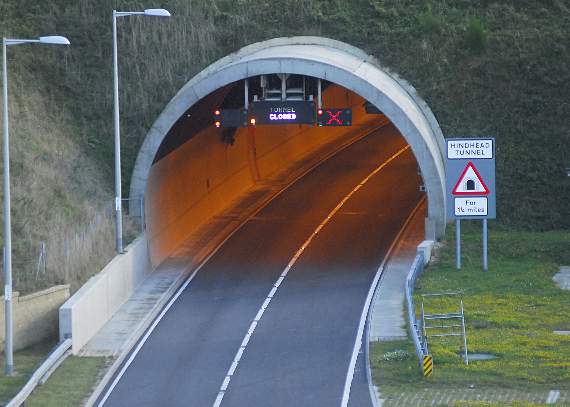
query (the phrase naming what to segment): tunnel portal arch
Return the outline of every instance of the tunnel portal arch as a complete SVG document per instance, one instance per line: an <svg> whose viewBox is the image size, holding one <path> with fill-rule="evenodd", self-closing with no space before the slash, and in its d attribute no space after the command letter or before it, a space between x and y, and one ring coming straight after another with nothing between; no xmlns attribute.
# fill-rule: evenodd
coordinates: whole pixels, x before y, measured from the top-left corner
<svg viewBox="0 0 570 407"><path fill-rule="evenodd" d="M267 74L282 73L305 75L327 80L355 92L373 104L389 118L410 145L421 171L428 199L428 213L426 221L426 238L435 239L443 235L446 222L446 203L444 157L445 141L437 120L427 105L417 94L413 87L385 69L373 58L360 49L338 41L319 37L294 37L274 39L250 45L215 62L186 83L167 105L148 132L137 157L131 180L130 198L144 197L151 166L161 144L174 124L189 108L211 93L228 84L254 76ZM132 206L137 205L131 200Z"/></svg>

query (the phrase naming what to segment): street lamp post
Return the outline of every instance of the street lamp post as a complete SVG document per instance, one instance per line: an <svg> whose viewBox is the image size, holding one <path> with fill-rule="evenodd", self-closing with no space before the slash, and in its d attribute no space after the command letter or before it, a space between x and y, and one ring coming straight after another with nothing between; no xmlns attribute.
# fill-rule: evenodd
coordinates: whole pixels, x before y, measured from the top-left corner
<svg viewBox="0 0 570 407"><path fill-rule="evenodd" d="M119 95L118 72L117 30L117 17L121 17L135 15L141 15L163 17L168 17L171 15L166 9L148 9L138 12L125 12L113 10L113 54L114 100L114 130L115 164L115 210L116 250L118 254L123 254L122 211L122 197L121 174L120 132L119 113Z"/></svg>
<svg viewBox="0 0 570 407"><path fill-rule="evenodd" d="M11 39L3 38L2 46L3 60L3 176L4 232L4 280L5 284L4 291L5 321L5 354L6 362L5 371L6 375L12 375L13 371L12 312L12 280L11 237L10 176L9 150L8 97L7 56L7 46L14 45L32 43L37 43L53 45L69 45L70 43L67 38L59 36L45 36L38 39Z"/></svg>

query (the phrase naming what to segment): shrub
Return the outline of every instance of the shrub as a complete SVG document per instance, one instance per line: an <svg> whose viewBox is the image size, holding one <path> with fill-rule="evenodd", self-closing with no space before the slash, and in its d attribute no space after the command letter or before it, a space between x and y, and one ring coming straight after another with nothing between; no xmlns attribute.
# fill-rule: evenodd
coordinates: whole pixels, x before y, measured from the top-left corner
<svg viewBox="0 0 570 407"><path fill-rule="evenodd" d="M482 21L478 18L474 17L469 20L466 29L465 36L465 40L468 48L476 52L480 52L484 50L487 46L488 42L488 33L486 28Z"/></svg>
<svg viewBox="0 0 570 407"><path fill-rule="evenodd" d="M443 32L445 22L442 16L434 14L430 8L429 9L421 13L417 17L417 21L420 32L424 34L429 35L439 34Z"/></svg>

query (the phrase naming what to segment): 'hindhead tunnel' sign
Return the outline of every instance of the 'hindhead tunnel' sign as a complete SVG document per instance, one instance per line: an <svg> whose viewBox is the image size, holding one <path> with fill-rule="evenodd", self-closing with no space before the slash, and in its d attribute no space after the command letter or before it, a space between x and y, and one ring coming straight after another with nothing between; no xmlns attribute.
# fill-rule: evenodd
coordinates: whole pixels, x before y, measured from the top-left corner
<svg viewBox="0 0 570 407"><path fill-rule="evenodd" d="M446 168L446 188L448 195L448 217L458 219L496 219L495 166L495 138L476 139L472 138L451 138L446 140L447 153Z"/></svg>

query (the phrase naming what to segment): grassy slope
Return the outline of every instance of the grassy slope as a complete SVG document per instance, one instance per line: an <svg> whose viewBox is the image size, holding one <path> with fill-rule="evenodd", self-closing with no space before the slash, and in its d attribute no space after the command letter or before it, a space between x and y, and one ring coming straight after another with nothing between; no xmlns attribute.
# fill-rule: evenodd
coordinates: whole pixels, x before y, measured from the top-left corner
<svg viewBox="0 0 570 407"><path fill-rule="evenodd" d="M434 356L434 376L426 381L420 375L413 347L409 341L374 344L372 358L376 378L386 394L404 391L406 384L415 383L430 388L439 387L468 388L472 383L478 388L489 386L498 388L543 389L551 388L570 389L570 337L554 334L552 330L570 330L570 293L557 288L551 279L558 269L557 264L570 264L570 234L560 232L522 233L494 230L490 235L490 272L481 272L480 239L480 228L466 227L464 231L464 249L463 268L459 273L454 267L453 230L449 231L440 259L429 267L416 285L416 305L422 304L421 294L462 289L465 306L469 352L490 353L500 358L490 361L472 361L468 367L464 365L458 355L460 344L458 340L431 339L429 348ZM427 312L450 312L458 309L457 299L437 303L433 300L426 300ZM401 361L382 361L382 354L397 349L405 349L411 356Z"/></svg>
<svg viewBox="0 0 570 407"><path fill-rule="evenodd" d="M446 135L495 135L498 140L498 213L503 224L543 229L570 228L570 215L566 197L570 196L570 185L562 170L570 161L569 105L566 98L570 91L570 9L562 0L536 1L467 1L353 0L349 1L285 0L277 4L262 0L239 1L221 0L167 0L160 4L174 12L172 19L132 18L119 20L124 191L128 190L129 178L139 146L154 119L177 90L198 71L216 59L251 42L287 35L323 35L348 42L369 51L383 64L414 84L436 113ZM44 4L31 0L6 0L0 4L0 31L15 36L33 36L39 33L67 34L74 45L66 50L43 47L18 47L10 50L13 110L14 176L23 186L14 192L16 235L18 242L43 240L62 217L69 225L86 224L94 209L110 199L112 187L111 10L143 8L148 5L136 1L54 0ZM468 26L475 17L484 24L487 40L482 48L468 38ZM34 169L41 152L26 161L18 151L54 150L46 155L44 167ZM34 173L43 191L31 189L32 179L23 175ZM58 149L51 142L53 134L61 134L61 146L72 150ZM97 249L109 253L109 246ZM42 174L55 174L42 180ZM62 254L50 257L55 262Z"/></svg>
<svg viewBox="0 0 570 407"><path fill-rule="evenodd" d="M71 356L57 369L44 385L37 389L26 402L26 406L31 407L70 407L82 405L82 401L89 396L91 390L95 384L103 368L109 361L102 357L79 357Z"/></svg>

